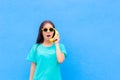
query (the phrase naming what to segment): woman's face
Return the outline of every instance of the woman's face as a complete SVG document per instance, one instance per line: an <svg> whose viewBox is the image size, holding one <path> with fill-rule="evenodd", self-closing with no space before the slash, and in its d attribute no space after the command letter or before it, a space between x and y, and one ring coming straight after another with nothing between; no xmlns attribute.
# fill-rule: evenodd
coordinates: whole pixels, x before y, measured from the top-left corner
<svg viewBox="0 0 120 80"><path fill-rule="evenodd" d="M53 34L54 34L54 30L53 26L49 23L47 23L43 26L42 31L42 32L44 40L50 40L48 39L52 38Z"/></svg>

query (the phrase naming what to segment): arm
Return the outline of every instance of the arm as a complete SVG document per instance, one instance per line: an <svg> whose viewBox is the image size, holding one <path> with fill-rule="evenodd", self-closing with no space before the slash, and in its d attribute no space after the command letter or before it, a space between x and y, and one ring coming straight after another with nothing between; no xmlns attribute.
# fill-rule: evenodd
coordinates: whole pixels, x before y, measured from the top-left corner
<svg viewBox="0 0 120 80"><path fill-rule="evenodd" d="M54 44L56 45L56 54L58 62L58 63L62 63L63 62L65 58L64 53L63 54L60 50L59 43Z"/></svg>
<svg viewBox="0 0 120 80"><path fill-rule="evenodd" d="M36 64L32 62L31 64L30 75L29 80L33 80L33 76L35 71L36 65Z"/></svg>
<svg viewBox="0 0 120 80"><path fill-rule="evenodd" d="M64 61L65 57L64 53L61 52L59 42L60 40L59 35L54 38L55 39L56 51L56 55L58 62L58 63L62 63Z"/></svg>

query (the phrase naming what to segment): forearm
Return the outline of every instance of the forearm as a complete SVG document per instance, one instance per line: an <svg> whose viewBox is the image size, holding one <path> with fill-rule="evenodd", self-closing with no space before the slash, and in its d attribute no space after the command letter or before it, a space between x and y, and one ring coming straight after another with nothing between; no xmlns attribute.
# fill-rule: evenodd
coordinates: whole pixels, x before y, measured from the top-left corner
<svg viewBox="0 0 120 80"><path fill-rule="evenodd" d="M56 43L56 56L59 63L62 63L63 62L65 58L63 53L60 51L59 43Z"/></svg>
<svg viewBox="0 0 120 80"><path fill-rule="evenodd" d="M31 65L30 73L30 77L29 80L33 80L33 77L36 67L35 63L32 62Z"/></svg>

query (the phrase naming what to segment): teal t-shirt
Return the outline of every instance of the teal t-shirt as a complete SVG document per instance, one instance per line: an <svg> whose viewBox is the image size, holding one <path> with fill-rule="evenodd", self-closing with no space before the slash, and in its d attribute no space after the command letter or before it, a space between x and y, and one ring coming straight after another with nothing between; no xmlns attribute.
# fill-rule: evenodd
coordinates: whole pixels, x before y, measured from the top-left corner
<svg viewBox="0 0 120 80"><path fill-rule="evenodd" d="M58 65L60 65L57 60L56 53L56 48L55 44L54 44L50 46L44 46L41 44L34 44L31 49L27 57L27 61L28 60L35 63L36 64L36 68L33 78L33 80L61 80L60 66ZM59 44L61 52L65 54L65 58L67 54L66 55L66 50L63 44Z"/></svg>

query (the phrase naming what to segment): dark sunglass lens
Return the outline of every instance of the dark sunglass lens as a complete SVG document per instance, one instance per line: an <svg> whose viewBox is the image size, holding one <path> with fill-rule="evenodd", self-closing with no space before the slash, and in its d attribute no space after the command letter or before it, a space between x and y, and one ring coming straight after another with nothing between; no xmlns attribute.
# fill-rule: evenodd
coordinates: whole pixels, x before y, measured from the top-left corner
<svg viewBox="0 0 120 80"><path fill-rule="evenodd" d="M52 28L48 29L52 32L54 29Z"/></svg>
<svg viewBox="0 0 120 80"><path fill-rule="evenodd" d="M42 30L44 30L44 32L47 32L48 29L46 28Z"/></svg>

